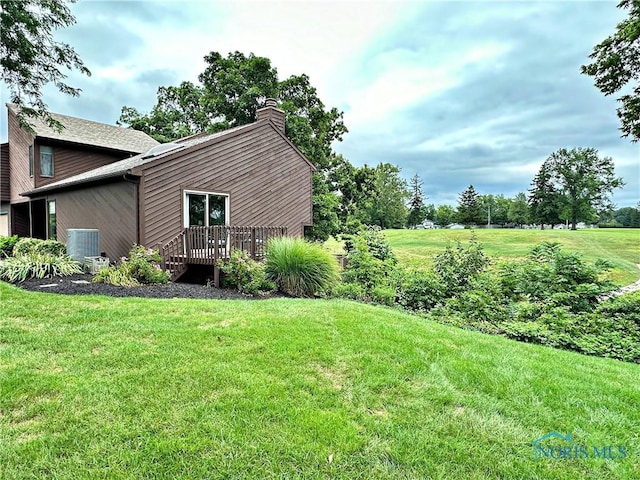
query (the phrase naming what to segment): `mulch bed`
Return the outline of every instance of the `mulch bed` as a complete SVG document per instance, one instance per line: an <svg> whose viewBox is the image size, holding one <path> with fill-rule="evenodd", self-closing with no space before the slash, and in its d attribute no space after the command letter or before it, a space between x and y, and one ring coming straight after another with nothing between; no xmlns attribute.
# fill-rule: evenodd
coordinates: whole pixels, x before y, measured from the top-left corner
<svg viewBox="0 0 640 480"><path fill-rule="evenodd" d="M15 285L26 290L53 293L75 295L93 294L114 297L170 298L234 299L241 299L248 300L283 296L279 294L274 294L269 297L254 297L242 294L236 290L209 287L204 285L184 283L170 283L162 285L146 285L135 287L124 287L91 282L92 276L87 274L81 274L64 277L26 280Z"/></svg>

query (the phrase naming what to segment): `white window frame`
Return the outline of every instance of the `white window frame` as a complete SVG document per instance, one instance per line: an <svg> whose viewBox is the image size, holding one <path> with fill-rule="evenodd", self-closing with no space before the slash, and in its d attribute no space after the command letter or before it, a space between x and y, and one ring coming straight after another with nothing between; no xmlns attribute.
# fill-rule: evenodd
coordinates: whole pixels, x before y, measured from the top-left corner
<svg viewBox="0 0 640 480"><path fill-rule="evenodd" d="M191 190L183 190L183 227L188 229L189 223L189 212L187 194L202 195L206 195L205 214L205 220L206 226L208 226L209 220L209 195L216 196L226 197L225 206L225 213L226 225L230 225L230 195L225 193L220 193L207 191Z"/></svg>

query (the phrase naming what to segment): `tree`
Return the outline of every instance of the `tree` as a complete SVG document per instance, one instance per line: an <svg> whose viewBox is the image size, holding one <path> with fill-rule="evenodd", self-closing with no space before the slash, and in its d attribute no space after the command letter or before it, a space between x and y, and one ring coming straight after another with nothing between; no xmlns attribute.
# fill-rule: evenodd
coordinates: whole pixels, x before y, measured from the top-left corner
<svg viewBox="0 0 640 480"><path fill-rule="evenodd" d="M543 231L545 224L550 224L552 229L555 224L561 223L560 213L563 207L564 199L562 193L557 190L553 180L553 174L550 163L544 162L533 180L528 199L530 220L535 223L539 223Z"/></svg>
<svg viewBox="0 0 640 480"><path fill-rule="evenodd" d="M423 194L421 189L422 183L419 176L416 174L411 178L409 186L410 190L409 211L407 218L407 226L414 229L417 225L422 223L427 217Z"/></svg>
<svg viewBox="0 0 640 480"><path fill-rule="evenodd" d="M640 205L634 207L629 207L621 208L615 211L614 216L615 221L622 227L640 228Z"/></svg>
<svg viewBox="0 0 640 480"><path fill-rule="evenodd" d="M314 174L313 181L313 213L312 226L308 227L305 232L305 236L312 239L323 242L340 230L340 223L337 212L338 212L339 199L334 193L330 191L326 183L318 176Z"/></svg>
<svg viewBox="0 0 640 480"><path fill-rule="evenodd" d="M51 82L61 93L72 96L78 96L81 90L70 86L64 82L68 75L62 69L76 69L87 76L91 74L73 48L67 44L55 41L52 34L55 30L75 24L75 20L64 0L22 0L20 1L2 1L0 5L0 78L9 88L11 102L18 106L18 120L25 129L34 132L29 119L40 119L53 128L60 130L64 127L59 122L52 118L42 97L42 89Z"/></svg>
<svg viewBox="0 0 640 480"><path fill-rule="evenodd" d="M375 179L375 197L371 199L371 205L367 212L368 217L364 223L379 226L384 229L389 228L401 228L406 224L407 209L405 202L409 197L409 193L406 182L400 176L400 168L394 165L387 163L381 163L375 167L374 171Z"/></svg>
<svg viewBox="0 0 640 480"><path fill-rule="evenodd" d="M339 192L338 214L343 230L348 229L346 225L369 223L369 212L372 206L373 200L377 195L377 190L375 178L375 170L367 165L358 168L354 166L341 156L335 158L340 162L330 171L329 178L333 190Z"/></svg>
<svg viewBox="0 0 640 480"><path fill-rule="evenodd" d="M481 210L478 200L478 196L472 184L465 191L460 194L457 211L457 220L463 224L472 224L483 223L483 219L486 218Z"/></svg>
<svg viewBox="0 0 640 480"><path fill-rule="evenodd" d="M483 223L488 225L489 221L496 224L494 216L496 208L496 202L495 198L491 193L486 195L478 195L478 207L484 217Z"/></svg>
<svg viewBox="0 0 640 480"><path fill-rule="evenodd" d="M622 187L624 183L621 178L615 177L613 160L609 157L599 157L596 148L575 148L571 150L561 149L551 155L543 165L548 172L550 182L561 195L563 208L561 215L572 224L572 230L576 230L576 224L580 221L591 221L598 212L612 208L610 195L614 189Z"/></svg>
<svg viewBox="0 0 640 480"><path fill-rule="evenodd" d="M341 224L330 214L331 206L339 204L333 171L344 165L345 160L337 156L331 145L336 141L340 141L347 130L343 122L343 114L335 108L326 109L306 75L295 75L280 81L276 70L268 58L237 52L231 53L225 58L217 52L212 52L204 58L207 66L198 78L199 84L184 82L177 86L162 87L158 88L157 103L148 114L144 114L131 107L123 107L118 124L141 130L162 142L172 141L182 137L203 132L212 133L255 121L257 109L264 106L267 97L279 98L281 108L285 113L285 134L318 169L314 177L314 220L320 221L323 225L307 230L312 238L321 239L327 234L337 234Z"/></svg>
<svg viewBox="0 0 640 480"><path fill-rule="evenodd" d="M508 213L510 208L513 201L512 199L504 197L504 195L500 194L495 197L495 206L492 210L491 217L493 223L501 225L505 225L508 221Z"/></svg>
<svg viewBox="0 0 640 480"><path fill-rule="evenodd" d="M637 142L640 138L640 75L640 0L623 0L618 4L618 8L629 10L629 17L617 25L615 33L594 47L593 51L589 56L594 62L590 64L581 66L581 73L594 77L594 85L605 95L610 95L635 82L631 92L617 99L622 105L616 110L621 123L622 137L631 137L631 142Z"/></svg>
<svg viewBox="0 0 640 480"><path fill-rule="evenodd" d="M529 206L528 206L526 194L521 192L516 195L511 203L508 213L508 220L520 226L528 222L529 218Z"/></svg>
<svg viewBox="0 0 640 480"><path fill-rule="evenodd" d="M444 226L451 224L454 220L457 214L456 210L452 207L448 205L439 205L436 210L435 215L435 219L438 224Z"/></svg>

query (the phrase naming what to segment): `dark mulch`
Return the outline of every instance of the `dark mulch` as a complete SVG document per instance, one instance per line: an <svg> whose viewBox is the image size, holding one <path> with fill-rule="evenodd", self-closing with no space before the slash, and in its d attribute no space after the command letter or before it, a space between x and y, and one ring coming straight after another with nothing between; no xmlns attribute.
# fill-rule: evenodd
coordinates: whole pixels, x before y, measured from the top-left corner
<svg viewBox="0 0 640 480"><path fill-rule="evenodd" d="M31 279L15 285L26 290L52 293L76 295L90 294L103 295L114 297L172 298L195 298L218 299L243 299L247 300L266 297L254 297L245 295L235 290L209 287L204 285L185 283L170 283L163 285L145 285L137 287L123 287L100 283L91 282L92 276L87 274L81 274L61 278L57 277L52 279ZM72 283L75 281L84 281L90 283ZM279 293L271 296L280 296Z"/></svg>

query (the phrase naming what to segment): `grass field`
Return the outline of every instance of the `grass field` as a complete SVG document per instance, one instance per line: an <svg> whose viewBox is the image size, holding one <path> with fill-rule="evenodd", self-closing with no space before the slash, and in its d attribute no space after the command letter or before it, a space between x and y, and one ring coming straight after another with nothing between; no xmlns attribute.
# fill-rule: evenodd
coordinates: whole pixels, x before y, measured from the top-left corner
<svg viewBox="0 0 640 480"><path fill-rule="evenodd" d="M61 296L23 291L0 282L0 478L185 478L488 479L630 479L640 477L640 366L556 350L448 327L394 310L345 301L280 299L261 301L152 300ZM553 431L571 434L577 445L626 447L627 457L614 459L533 460L533 440Z"/></svg>
<svg viewBox="0 0 640 480"><path fill-rule="evenodd" d="M593 229L573 231L567 230L543 230L499 229L489 230L481 229L474 231L487 254L496 260L523 258L534 245L543 241L559 242L565 250L579 252L585 259L593 261L599 258L607 259L613 263L614 269L611 273L612 280L620 284L628 284L640 279L640 270L637 266L640 262L640 229ZM448 242L467 242L472 234L472 230L456 230L439 229L435 230L388 230L384 232L394 252L403 263L419 268L430 265L433 256L442 251Z"/></svg>

